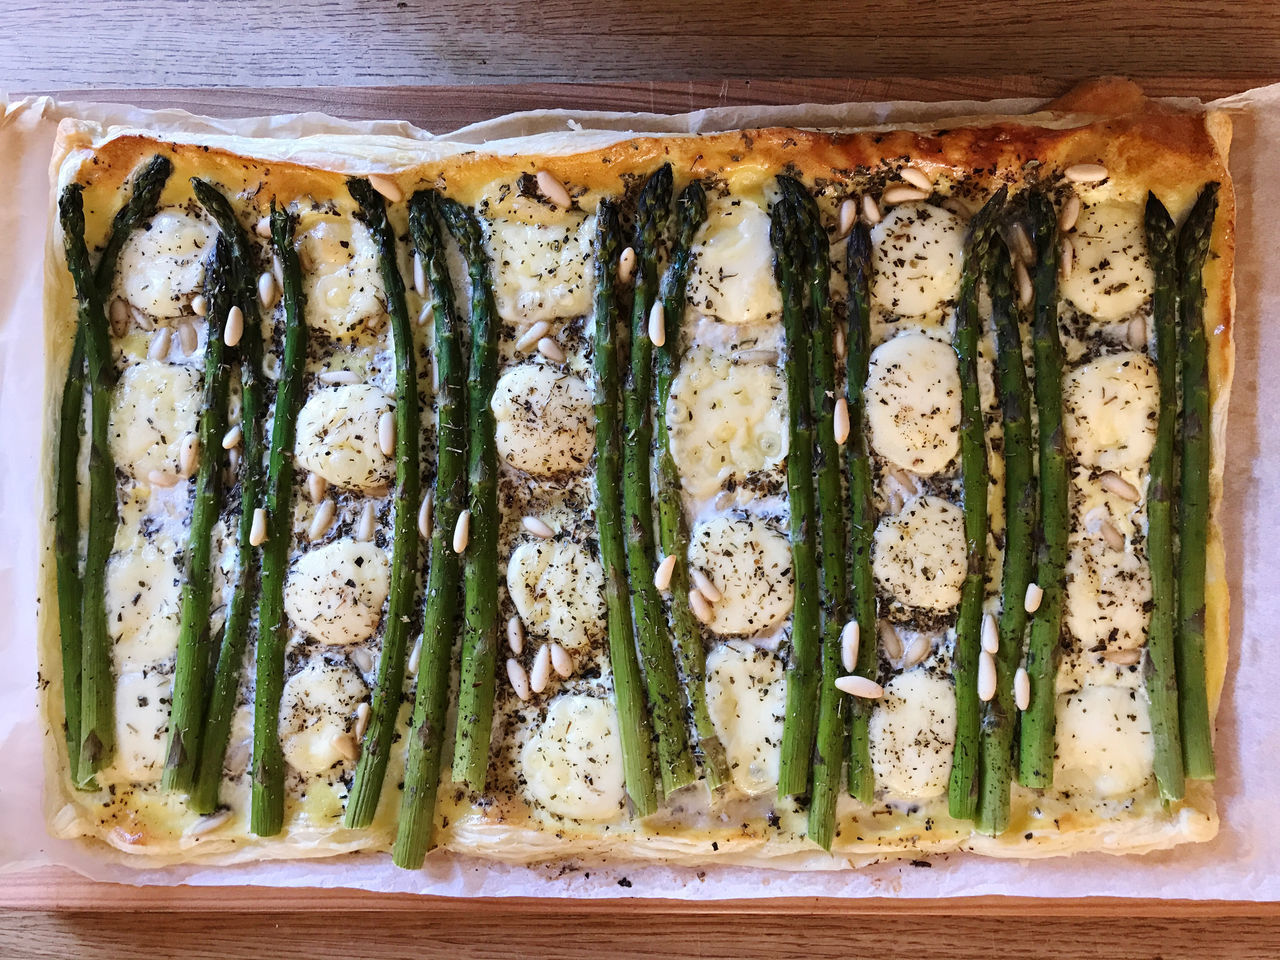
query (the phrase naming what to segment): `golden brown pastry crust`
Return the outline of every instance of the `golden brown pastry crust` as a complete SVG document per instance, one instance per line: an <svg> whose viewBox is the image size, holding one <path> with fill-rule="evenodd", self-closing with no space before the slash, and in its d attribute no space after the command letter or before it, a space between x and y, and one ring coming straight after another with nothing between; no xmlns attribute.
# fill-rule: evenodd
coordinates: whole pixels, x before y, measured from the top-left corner
<svg viewBox="0 0 1280 960"><path fill-rule="evenodd" d="M467 203L511 203L495 184L514 185L520 175L546 169L566 185L582 210L591 210L599 195L623 192L664 161L673 163L679 183L698 177L723 180L735 194L761 194L774 174L787 169L810 183L831 183L827 203L847 193L881 189L907 161L935 176L945 174L982 194L996 183L1054 176L1076 162L1102 163L1108 170L1108 196L1139 200L1152 190L1179 219L1206 181L1221 182L1221 204L1205 275L1214 429L1207 633L1210 698L1215 711L1226 671L1228 600L1218 512L1231 373L1235 204L1226 162L1231 130L1226 115L1183 112L1145 99L1133 84L1111 80L1086 84L1029 118L970 118L948 130L875 129L844 133L775 128L695 136L623 136L606 148L576 153L572 133L559 142L543 140L541 155L500 155L467 149L447 155L408 140L396 150L370 150L363 168L359 142L346 143L329 169L262 157L260 142L230 139L216 146L169 142L133 133L103 139L91 126L64 121L54 158L54 183L84 183L90 247L101 243L124 181L137 165L157 151L168 154L176 166L161 202L172 205L190 200L189 178L197 175L218 181L261 217L273 199L284 205L306 198L333 200L344 214L351 207L343 181L349 173L388 172L404 194L431 185ZM1056 829L1025 840L1017 825L1029 815L1030 795L1015 795L1014 828L1002 838L972 837L965 826L944 821L925 826L919 817L843 818L833 860L796 835L785 836L756 822L691 830L661 821L608 828L540 827L536 814L514 796L482 810L448 789L441 791L442 845L458 851L517 861L569 858L659 859L695 864L718 862L819 868L878 857L966 849L994 856L1028 857L1087 850L1134 852L1212 837L1218 822L1210 784L1191 783L1187 800L1167 813L1158 806L1110 820L1075 812L1064 814ZM386 849L393 831L394 804L384 802L372 830L354 833L335 825L296 823L280 838L215 840L194 847L169 830L155 829L140 815L101 819L89 812L90 802L67 785L61 736L49 735L48 813L54 833L95 837L158 862L237 862L272 857L316 856L363 848ZM55 241L49 252L46 317L52 392L60 385L74 322L71 289ZM42 574L41 657L45 676L57 677L57 624L51 554L45 553ZM61 724L60 681L46 688L43 707L51 731ZM46 521L45 544L52 542L52 525ZM52 437L54 414L45 417ZM52 393L46 410L57 410Z"/></svg>

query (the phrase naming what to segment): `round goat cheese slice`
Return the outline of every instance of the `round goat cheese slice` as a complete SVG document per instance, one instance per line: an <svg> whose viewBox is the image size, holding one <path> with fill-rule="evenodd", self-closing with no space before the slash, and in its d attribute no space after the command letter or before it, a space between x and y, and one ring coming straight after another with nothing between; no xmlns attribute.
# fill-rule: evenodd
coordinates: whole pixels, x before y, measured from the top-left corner
<svg viewBox="0 0 1280 960"><path fill-rule="evenodd" d="M950 680L918 667L899 675L885 685L883 697L873 706L869 730L872 761L876 783L892 797L907 799L927 799L945 794L951 767L956 725L954 689Z"/></svg>
<svg viewBox="0 0 1280 960"><path fill-rule="evenodd" d="M746 197L713 198L708 204L707 219L696 235L690 253L690 269L687 291L687 305L698 312L730 324L749 325L769 323L780 318L782 305L774 274L769 214L758 204Z"/></svg>
<svg viewBox="0 0 1280 960"><path fill-rule="evenodd" d="M350 384L319 389L306 400L298 416L295 458L301 467L323 477L332 484L376 495L384 493L394 473L394 460L382 451L379 441L379 421L383 414L394 410L394 400L377 387L366 384Z"/></svg>
<svg viewBox="0 0 1280 960"><path fill-rule="evenodd" d="M1061 295L1082 312L1102 321L1115 321L1138 310L1153 293L1154 277L1147 252L1143 208L1137 203L1106 202L1085 206L1070 237L1074 248L1072 270L1061 282Z"/></svg>
<svg viewBox="0 0 1280 960"><path fill-rule="evenodd" d="M735 640L718 645L708 656L706 663L706 689L708 710L717 734L725 749L734 784L739 790L751 795L774 792L778 780L785 701L784 666L778 657L745 641Z"/></svg>
<svg viewBox="0 0 1280 960"><path fill-rule="evenodd" d="M1064 426L1069 447L1082 465L1101 470L1119 471L1143 466L1152 454L1158 422L1158 383L1155 365L1145 354L1126 351L1097 359L1073 368L1064 379Z"/></svg>
<svg viewBox="0 0 1280 960"><path fill-rule="evenodd" d="M1151 732L1147 700L1143 691L1109 686L1094 686L1058 697L1054 786L1058 790L1110 796L1130 794L1142 787L1153 772L1154 742Z"/></svg>
<svg viewBox="0 0 1280 960"><path fill-rule="evenodd" d="M353 218L319 213L305 213L300 220L297 241L298 252L303 274L307 328L338 340L354 337L368 324L381 318L385 312L377 249L371 234L366 226Z"/></svg>
<svg viewBox="0 0 1280 960"><path fill-rule="evenodd" d="M390 588L390 563L386 552L375 544L343 538L307 551L293 565L289 572L284 591L285 610L295 626L317 641L328 644L355 644L370 639L377 629Z"/></svg>
<svg viewBox="0 0 1280 960"><path fill-rule="evenodd" d="M520 328L526 328L539 321L582 316L590 311L593 283L592 246L596 218L567 214L557 222L525 222L509 219L497 219L490 226L488 240L493 263L495 303L500 317Z"/></svg>
<svg viewBox="0 0 1280 960"><path fill-rule="evenodd" d="M109 443L116 466L140 482L145 482L151 471L175 473L180 469L178 460L183 436L196 430L201 401L199 376L192 368L169 364L161 360L142 360L126 366L112 392L109 419Z"/></svg>
<svg viewBox="0 0 1280 960"><path fill-rule="evenodd" d="M182 573L175 561L176 546L169 537L158 534L150 540L134 537L129 549L114 554L108 564L106 582L106 601L108 632L113 642L112 652L119 669L145 665L164 660L176 652L179 632Z"/></svg>
<svg viewBox="0 0 1280 960"><path fill-rule="evenodd" d="M872 251L872 299L888 314L902 316L920 316L933 312L957 296L961 277L965 223L953 213L927 203L906 203L894 207L871 229Z"/></svg>
<svg viewBox="0 0 1280 960"><path fill-rule="evenodd" d="M901 512L883 519L875 530L873 545L873 572L878 586L888 597L909 607L945 613L959 603L967 566L963 514L961 508L939 497L925 496L908 502Z"/></svg>
<svg viewBox="0 0 1280 960"><path fill-rule="evenodd" d="M951 345L920 333L903 333L888 340L872 351L864 396L871 443L875 451L903 469L926 475L942 471L957 454L959 448L960 404L960 381L957 357Z"/></svg>
<svg viewBox="0 0 1280 960"><path fill-rule="evenodd" d="M286 681L281 699L280 732L285 760L295 771L310 775L322 773L347 759L337 744L337 738L350 732L357 706L369 693L361 677L349 666L327 662L322 658L313 658Z"/></svg>
<svg viewBox="0 0 1280 960"><path fill-rule="evenodd" d="M792 609L794 598L793 562L790 540L760 519L722 515L698 524L691 533L688 563L705 573L722 597L712 605L713 616L707 627L718 635L751 635L770 630L783 622Z"/></svg>
<svg viewBox="0 0 1280 960"><path fill-rule="evenodd" d="M585 650L603 631L605 611L603 588L604 576L601 564L581 545L570 541L538 540L521 543L513 552L507 566L508 591L522 620L531 633L557 641L571 651Z"/></svg>
<svg viewBox="0 0 1280 960"><path fill-rule="evenodd" d="M546 716L525 743L521 752L521 769L529 796L553 815L589 822L603 822L619 818L625 805L625 795L621 745L614 708L601 698L577 694L564 694L555 698L548 707Z"/></svg>
<svg viewBox="0 0 1280 960"><path fill-rule="evenodd" d="M591 457L594 441L594 416L591 389L582 378L540 363L525 363L510 369L499 378L491 403L496 423L495 439L499 456L513 467L535 476L548 477L568 471L576 472L585 469Z"/></svg>
<svg viewBox="0 0 1280 960"><path fill-rule="evenodd" d="M203 286L206 261L217 233L212 224L180 209L168 208L158 212L144 228L131 231L121 249L117 273L120 292L132 306L154 318L173 319L190 312L190 302Z"/></svg>

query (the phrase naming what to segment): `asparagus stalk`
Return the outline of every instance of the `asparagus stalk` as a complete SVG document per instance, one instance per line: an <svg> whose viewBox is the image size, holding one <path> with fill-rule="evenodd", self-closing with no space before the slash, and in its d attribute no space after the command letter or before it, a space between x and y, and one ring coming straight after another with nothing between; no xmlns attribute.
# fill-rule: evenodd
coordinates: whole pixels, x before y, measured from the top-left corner
<svg viewBox="0 0 1280 960"><path fill-rule="evenodd" d="M1028 224L1036 257L1033 273L1032 328L1035 403L1038 429L1038 473L1041 533L1036 562L1036 581L1043 591L1042 601L1032 618L1025 663L1031 686L1029 706L1021 715L1018 781L1026 787L1044 788L1052 785L1055 744L1056 677L1069 532L1068 468L1063 427L1062 392L1063 354L1058 325L1058 233L1056 212L1050 199L1038 189L1028 193Z"/></svg>
<svg viewBox="0 0 1280 960"><path fill-rule="evenodd" d="M466 370L453 291L436 214L437 198L434 191L417 191L410 200L410 234L425 267L431 291L435 349L440 385L436 417L438 458L434 487L435 510L430 534L428 576L425 593L422 650L393 859L397 866L413 870L421 866L432 841L447 714L452 649L457 627L460 563L451 545L452 533L466 496Z"/></svg>
<svg viewBox="0 0 1280 960"><path fill-rule="evenodd" d="M393 511L391 588L370 716L346 809L345 824L349 829L367 827L373 820L380 797L402 697L407 640L412 614L416 605L418 552L417 515L420 501L419 404L413 330L406 305L404 283L397 261L395 236L386 216L385 201L366 178L349 178L348 188L378 248L379 264L391 326L395 365L396 479L393 495Z"/></svg>
<svg viewBox="0 0 1280 960"><path fill-rule="evenodd" d="M821 551L821 684L818 694L818 714L807 833L810 838L829 851L834 837L836 804L845 759L847 698L834 684L842 672L841 636L846 617L849 585L846 567L848 548L843 511L843 483L841 453L835 437L836 381L834 331L829 288L830 278L829 241L814 200L800 182L788 176L778 176L779 188L799 212L799 242L807 252L805 281L809 289L812 369L810 403L816 423L816 480Z"/></svg>
<svg viewBox="0 0 1280 960"><path fill-rule="evenodd" d="M1203 271L1217 209L1218 183L1210 183L1205 187L1180 231L1177 250L1183 395L1181 411L1181 485L1178 515L1180 551L1178 582L1180 619L1176 649L1182 747L1187 776L1196 779L1215 779L1215 769L1206 684L1205 651L1205 590L1210 464L1210 406L1207 344L1204 329L1204 301Z"/></svg>
<svg viewBox="0 0 1280 960"><path fill-rule="evenodd" d="M1148 629L1144 673L1154 744L1154 767L1159 793L1164 801L1181 799L1186 789L1179 727L1175 629L1177 618L1176 546L1174 538L1173 498L1176 481L1174 461L1175 426L1178 415L1177 296L1177 232L1171 216L1159 199L1149 192L1145 212L1147 248L1154 274L1153 313L1159 394L1159 406L1156 436L1149 465L1149 482L1147 494L1148 550L1152 582L1152 599Z"/></svg>
<svg viewBox="0 0 1280 960"><path fill-rule="evenodd" d="M79 776L81 737L82 658L83 654L81 610L83 597L79 558L79 482L78 467L84 403L86 332L82 307L62 394L59 416L59 436L55 506L55 561L63 673L65 730L71 776L77 787L95 789L92 777L82 781ZM157 154L135 175L130 196L115 216L109 237L93 275L100 300L104 304L111 288L121 249L131 231L155 213L161 191L172 169L169 159Z"/></svg>
<svg viewBox="0 0 1280 960"><path fill-rule="evenodd" d="M484 790L492 732L497 644L497 542L499 517L497 499L497 459L494 418L489 405L497 380L498 354L496 340L498 326L489 259L483 246L481 227L471 211L451 199L439 198L439 214L463 250L470 276L472 345L468 383L468 479L470 534L463 565L464 599L464 625L452 777L475 791Z"/></svg>
<svg viewBox="0 0 1280 960"><path fill-rule="evenodd" d="M681 327L684 314L691 250L695 234L707 217L704 187L695 180L683 190L677 204L677 229L670 261L660 288L666 326L664 344L655 348L654 404L657 440L657 463L656 480L660 546L664 556L688 557L688 533L682 502L681 481L671 451L671 440L666 417L672 385L679 364ZM696 735L692 747L712 791L728 781L730 776L726 755L708 712L705 685L705 654L701 628L688 603L689 576L686 564L678 561L672 572L669 603L673 636L685 683L685 692ZM611 266L607 261L597 265L601 269ZM608 279L612 297L612 275Z"/></svg>
<svg viewBox="0 0 1280 960"><path fill-rule="evenodd" d="M643 682L638 661L626 583L626 561L619 492L621 484L617 342L619 320L615 286L615 272L620 243L617 209L611 201L602 200L599 206L594 254L595 272L593 365L596 461L596 509L597 531L605 577L609 654L622 749L625 787L637 816L646 817L657 809L657 796L653 768L653 732L644 695Z"/></svg>
<svg viewBox="0 0 1280 960"><path fill-rule="evenodd" d="M653 372L652 367L653 344L649 337L649 312L657 296L659 243L668 217L672 191L672 169L667 163L649 178L639 196L633 248L636 254L635 287L631 323L630 361L627 365L623 391L623 503L628 571L637 643L644 668L650 710L657 735L659 768L664 792L668 794L692 782L696 777L683 710L683 703L673 650L666 636L666 621L659 592L653 581L655 561L651 469Z"/></svg>
<svg viewBox="0 0 1280 960"><path fill-rule="evenodd" d="M1025 600L1033 566L1036 494L1031 427L1031 395L1024 362L1018 314L1015 310L1009 252L999 234L992 232L987 260L986 274L997 346L997 377L1002 416L1003 451L1005 470L1005 541L1001 585L996 697L983 706L981 753L982 772L977 827L980 832L999 836L1008 826L1010 814L1010 792L1016 712L1011 682L1021 660L1027 618Z"/></svg>
<svg viewBox="0 0 1280 960"><path fill-rule="evenodd" d="M212 592L212 529L220 511L222 460L221 439L226 430L230 367L224 360L222 326L232 305L229 243L220 236L206 271L206 291L208 303L203 392L198 429L200 460L197 472L180 601L180 622L166 757L161 784L165 790L190 790L194 784L199 753L202 714L206 701L204 682L209 665L211 644L210 611Z"/></svg>
<svg viewBox="0 0 1280 960"><path fill-rule="evenodd" d="M978 279L985 260L994 215L1004 206L1005 190L994 195L972 220L967 234L953 340L953 345L958 358L961 387L960 444L967 571L963 586L952 665L956 700L956 738L948 794L950 816L959 819L973 819L977 813L981 714L977 680L986 573L989 520L987 502L989 479L985 433L978 379L978 359L981 321L978 315Z"/></svg>
<svg viewBox="0 0 1280 960"><path fill-rule="evenodd" d="M868 376L870 348L870 311L871 245L868 228L861 222L854 225L847 244L847 274L848 280L847 385L850 431L846 449L849 477L848 497L851 507L848 562L852 587L850 605L862 638L857 655L856 674L875 679L878 665L877 644L870 640L876 636L876 595L871 563L876 514L874 505L870 455L866 439L864 386ZM849 707L848 793L860 802L869 805L874 799L874 774L870 759L869 726L872 704L869 700L855 697Z"/></svg>
<svg viewBox="0 0 1280 960"><path fill-rule="evenodd" d="M278 706L282 689L283 651L287 636L283 614L283 585L292 525L292 467L285 463L292 453L295 423L302 396L307 334L302 314L301 271L293 243L294 219L272 205L271 224L273 243L283 267L282 301L285 315L284 356L276 398L264 491L268 538L263 549L259 608L258 653L270 664L258 671L255 692L254 791L258 818L254 832L277 833L282 823L283 804L274 807L259 784L275 783L274 794L283 798L283 761L278 740L270 723L257 724L257 698ZM196 781L187 804L196 813L209 813L217 808L224 761L237 699L247 637L243 617L248 613L248 593L237 589L238 605L233 601L234 618L229 617L220 644L200 750ZM245 511L251 522L254 505L242 495L241 540L242 572L248 539L243 529Z"/></svg>
<svg viewBox="0 0 1280 960"><path fill-rule="evenodd" d="M776 277L782 294L785 345L784 361L789 409L789 450L787 458L787 479L794 577L795 600L786 674L786 699L778 790L779 798L805 793L809 788L815 738L820 633L819 584L815 544L816 516L813 471L814 427L809 395L811 380L809 359L810 349L804 306L803 272L805 267L801 244L801 215L793 201L783 196L774 205L770 223Z"/></svg>

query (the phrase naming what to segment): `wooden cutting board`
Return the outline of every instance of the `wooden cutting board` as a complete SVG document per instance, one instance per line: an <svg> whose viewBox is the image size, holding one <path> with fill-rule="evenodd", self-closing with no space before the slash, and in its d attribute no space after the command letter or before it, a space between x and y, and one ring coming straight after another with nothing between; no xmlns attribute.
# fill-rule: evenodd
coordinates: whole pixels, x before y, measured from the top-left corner
<svg viewBox="0 0 1280 960"><path fill-rule="evenodd" d="M91 882L65 869L50 869L0 876L0 957L133 955L153 958L193 949L203 956L314 957L332 951L351 956L345 937L355 932L367 945L354 954L376 957L433 955L597 957L605 955L760 957L786 954L872 956L879 960L922 957L1081 958L1280 957L1280 903L985 897L932 900L792 898L742 901L607 900L562 902L527 899L480 900L374 894L361 891L235 887L136 887ZM404 119L437 133L512 111L550 107L678 112L714 106L897 99L936 100L1057 95L1070 87L1069 81L1013 75L995 81L961 77L521 85L422 87L48 90L61 99L108 100L227 117L315 110L350 119ZM1144 77L1143 85L1151 95L1215 98L1274 81L1280 76L1247 76L1221 80L1172 75Z"/></svg>

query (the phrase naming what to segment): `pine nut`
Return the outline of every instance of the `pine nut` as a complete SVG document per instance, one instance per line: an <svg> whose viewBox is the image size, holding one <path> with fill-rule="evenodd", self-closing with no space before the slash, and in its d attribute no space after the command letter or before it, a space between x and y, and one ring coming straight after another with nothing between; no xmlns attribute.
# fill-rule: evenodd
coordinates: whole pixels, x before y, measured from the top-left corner
<svg viewBox="0 0 1280 960"><path fill-rule="evenodd" d="M853 198L847 198L839 205L837 217L837 239L841 239L847 236L851 231L858 215L858 204Z"/></svg>
<svg viewBox="0 0 1280 960"><path fill-rule="evenodd" d="M710 623L714 617L714 613L710 604L702 593L696 589L691 589L688 594L688 601L691 609L697 619L704 624Z"/></svg>
<svg viewBox="0 0 1280 960"><path fill-rule="evenodd" d="M833 335L833 345L834 353L838 360L842 361L846 358L847 350L846 336L842 326L836 326Z"/></svg>
<svg viewBox="0 0 1280 960"><path fill-rule="evenodd" d="M543 336L537 343L537 349L544 357L554 363L562 363L565 359L565 355L559 344L552 338Z"/></svg>
<svg viewBox="0 0 1280 960"><path fill-rule="evenodd" d="M906 166L899 171L901 178L920 190L924 191L928 193L933 191L933 182L929 176L922 170L914 166Z"/></svg>
<svg viewBox="0 0 1280 960"><path fill-rule="evenodd" d="M841 634L841 660L843 668L851 674L856 668L860 638L860 626L857 620L850 620L843 628Z"/></svg>
<svg viewBox="0 0 1280 960"><path fill-rule="evenodd" d="M370 542L374 539L376 516L373 502L366 502L362 508L361 515L355 533L355 539L362 542Z"/></svg>
<svg viewBox="0 0 1280 960"><path fill-rule="evenodd" d="M838 690L849 695L864 699L878 699L882 697L884 692L881 685L865 677L851 675L839 677L835 681L835 685Z"/></svg>
<svg viewBox="0 0 1280 960"><path fill-rule="evenodd" d="M1059 274L1062 279L1068 278L1071 274L1074 265L1075 251L1074 243L1069 235L1063 234L1060 239L1059 262Z"/></svg>
<svg viewBox="0 0 1280 960"><path fill-rule="evenodd" d="M862 198L862 213L868 224L873 225L879 223L882 218L879 206L873 196L869 194L865 194Z"/></svg>
<svg viewBox="0 0 1280 960"><path fill-rule="evenodd" d="M354 371L348 370L331 370L319 373L317 376L318 381L327 385L352 385L360 382L360 379Z"/></svg>
<svg viewBox="0 0 1280 960"><path fill-rule="evenodd" d="M154 323L148 314L136 307L130 309L130 315L135 323L143 330L150 331L154 329Z"/></svg>
<svg viewBox="0 0 1280 960"><path fill-rule="evenodd" d="M539 192L554 205L567 209L573 204L569 193L564 184L547 171L541 170L535 174Z"/></svg>
<svg viewBox="0 0 1280 960"><path fill-rule="evenodd" d="M113 332L118 336L125 334L130 317L130 309L124 300L117 298L112 300L109 310L109 321Z"/></svg>
<svg viewBox="0 0 1280 960"><path fill-rule="evenodd" d="M198 334L194 325L189 322L183 322L178 326L178 330L181 352L186 356L190 356L195 353L198 347Z"/></svg>
<svg viewBox="0 0 1280 960"><path fill-rule="evenodd" d="M1099 533L1102 538L1110 549L1118 551L1123 551L1125 547L1125 538L1115 527L1110 521L1104 520L1099 527Z"/></svg>
<svg viewBox="0 0 1280 960"><path fill-rule="evenodd" d="M270 220L268 216L263 216L256 221L254 231L256 235L264 239L271 239L271 233Z"/></svg>
<svg viewBox="0 0 1280 960"><path fill-rule="evenodd" d="M880 202L881 206L894 205L902 203L927 200L930 192L909 186L892 186L885 189L881 195Z"/></svg>
<svg viewBox="0 0 1280 960"><path fill-rule="evenodd" d="M1102 655L1104 660L1113 664L1120 666L1130 666L1135 665L1140 662L1142 655L1141 650L1125 650L1107 651Z"/></svg>
<svg viewBox="0 0 1280 960"><path fill-rule="evenodd" d="M333 522L336 512L336 506L333 500L326 499L319 506L308 529L308 539L313 542L320 540L327 534Z"/></svg>
<svg viewBox="0 0 1280 960"><path fill-rule="evenodd" d="M254 511L249 538L250 546L257 547L266 542L268 538L267 521L267 514L265 508L257 507Z"/></svg>
<svg viewBox="0 0 1280 960"><path fill-rule="evenodd" d="M1129 346L1135 350L1145 350L1148 343L1147 323L1144 317L1138 316L1130 320L1126 332L1126 339Z"/></svg>
<svg viewBox="0 0 1280 960"><path fill-rule="evenodd" d="M160 327L152 337L149 345L148 354L148 359L161 359L167 356L170 348L172 332L170 327Z"/></svg>
<svg viewBox="0 0 1280 960"><path fill-rule="evenodd" d="M514 655L518 656L523 652L525 636L523 624L519 616L512 615L507 622L507 639L509 648Z"/></svg>
<svg viewBox="0 0 1280 960"><path fill-rule="evenodd" d="M422 501L418 515L418 528L420 535L423 539L430 539L433 510L433 493L429 490Z"/></svg>
<svg viewBox="0 0 1280 960"><path fill-rule="evenodd" d="M847 442L850 432L850 425L848 404L846 397L842 396L837 399L834 410L833 420L834 438L837 445L842 446Z"/></svg>
<svg viewBox="0 0 1280 960"><path fill-rule="evenodd" d="M393 203L400 203L404 198L403 191L391 176L380 174L370 174L368 178L370 185L387 200Z"/></svg>
<svg viewBox="0 0 1280 960"><path fill-rule="evenodd" d="M1018 261L1015 266L1015 277L1018 289L1018 300L1020 305L1025 307L1031 303L1033 295L1033 286L1027 268L1022 262Z"/></svg>
<svg viewBox="0 0 1280 960"><path fill-rule="evenodd" d="M722 593L718 590L705 572L701 568L691 567L690 573L694 586L709 603L717 603L723 599Z"/></svg>
<svg viewBox="0 0 1280 960"><path fill-rule="evenodd" d="M371 713L371 709L368 702L361 702L357 708L355 714L355 720L352 733L353 737L356 741L362 740L368 725Z"/></svg>
<svg viewBox="0 0 1280 960"><path fill-rule="evenodd" d="M331 742L333 747L338 754L348 761L356 761L359 756L359 748L354 738L348 733L342 733L334 736Z"/></svg>
<svg viewBox="0 0 1280 960"><path fill-rule="evenodd" d="M1106 167L1098 163L1079 163L1066 168L1063 172L1064 177L1069 181L1076 183L1089 184L1100 182L1108 177L1108 171Z"/></svg>
<svg viewBox="0 0 1280 960"><path fill-rule="evenodd" d="M367 673L371 671L374 665L372 657L368 650L362 647L355 647L350 654L350 658L354 665L363 673Z"/></svg>
<svg viewBox="0 0 1280 960"><path fill-rule="evenodd" d="M625 285L631 282L633 277L637 261L637 256L633 247L629 246L622 251L619 260L617 274L617 279L620 284Z"/></svg>
<svg viewBox="0 0 1280 960"><path fill-rule="evenodd" d="M665 310L662 302L659 298L654 303L650 310L648 318L648 336L653 345L657 347L662 347L666 343Z"/></svg>
<svg viewBox="0 0 1280 960"><path fill-rule="evenodd" d="M524 530L533 536L542 539L550 539L555 536L555 532L549 525L539 518L534 516L524 516L521 521Z"/></svg>
<svg viewBox="0 0 1280 960"><path fill-rule="evenodd" d="M384 411L379 418L378 427L378 441L379 447L384 456L390 457L394 456L396 449L396 423L394 411Z"/></svg>
<svg viewBox="0 0 1280 960"><path fill-rule="evenodd" d="M993 655L999 651L999 634L997 624L994 616L988 613L983 616L981 628L981 649L985 652Z"/></svg>
<svg viewBox="0 0 1280 960"><path fill-rule="evenodd" d="M666 591L670 586L673 573L677 560L677 556L673 554L664 558L658 566L654 575L654 586L661 591Z"/></svg>
<svg viewBox="0 0 1280 960"><path fill-rule="evenodd" d="M1033 614L1038 610L1042 601L1044 591L1036 582L1030 582L1027 587L1024 600L1024 609L1026 613Z"/></svg>
<svg viewBox="0 0 1280 960"><path fill-rule="evenodd" d="M201 837L213 832L231 820L232 811L227 808L199 818L183 831L183 837L188 839Z"/></svg>
<svg viewBox="0 0 1280 960"><path fill-rule="evenodd" d="M417 317L417 321L418 325L424 325L431 318L433 305L430 301L424 303Z"/></svg>
<svg viewBox="0 0 1280 960"><path fill-rule="evenodd" d="M321 475L314 473L309 473L307 479L307 487L308 495L313 503L318 503L323 500L327 492L328 481Z"/></svg>
<svg viewBox="0 0 1280 960"><path fill-rule="evenodd" d="M273 276L268 270L259 275L257 286L259 301L263 308L269 310L273 307L276 301L276 285Z"/></svg>
<svg viewBox="0 0 1280 960"><path fill-rule="evenodd" d="M410 676L416 676L419 670L422 648L423 638L419 636L411 653L407 665L407 669Z"/></svg>
<svg viewBox="0 0 1280 960"><path fill-rule="evenodd" d="M224 343L230 347L235 347L241 340L244 330L244 316L239 306L232 305L226 318L223 337Z"/></svg>
<svg viewBox="0 0 1280 960"><path fill-rule="evenodd" d="M178 483L180 478L175 474L171 472L159 470L151 470L148 475L148 481L152 487L169 488L174 486Z"/></svg>
<svg viewBox="0 0 1280 960"><path fill-rule="evenodd" d="M228 458L227 467L229 472L232 477L238 476L241 459L239 448L234 448L228 452Z"/></svg>
<svg viewBox="0 0 1280 960"><path fill-rule="evenodd" d="M557 642L550 642L550 657L552 666L556 674L563 679L569 679L575 671L576 665L571 654Z"/></svg>
<svg viewBox="0 0 1280 960"><path fill-rule="evenodd" d="M199 436L195 432L184 434L179 451L179 471L181 476L188 477L195 473L198 465L200 450Z"/></svg>
<svg viewBox="0 0 1280 960"><path fill-rule="evenodd" d="M932 647L931 638L926 634L918 634L904 653L903 664L903 669L908 669L917 665L927 657Z"/></svg>
<svg viewBox="0 0 1280 960"><path fill-rule="evenodd" d="M995 695L997 682L995 661L992 654L984 650L979 656L977 685L979 699L983 702L989 702Z"/></svg>
<svg viewBox="0 0 1280 960"><path fill-rule="evenodd" d="M197 294L192 298L191 305L194 314L199 317L203 317L207 316L208 304L206 297L201 294Z"/></svg>
<svg viewBox="0 0 1280 960"><path fill-rule="evenodd" d="M1014 682L1014 689L1015 703L1019 711L1026 711L1030 704L1030 696L1031 692L1029 675L1024 667L1019 667L1015 673Z"/></svg>
<svg viewBox="0 0 1280 960"><path fill-rule="evenodd" d="M271 272L276 283L277 289L284 290L284 271L283 262L278 254L273 253L272 258Z"/></svg>
<svg viewBox="0 0 1280 960"><path fill-rule="evenodd" d="M540 320L532 325L515 343L515 349L521 353L527 352L537 346L540 340L550 332L550 324L544 320Z"/></svg>
<svg viewBox="0 0 1280 960"><path fill-rule="evenodd" d="M1127 501L1135 503L1139 501L1140 497L1138 489L1114 472L1106 471L1099 478L1099 484L1105 490Z"/></svg>
<svg viewBox="0 0 1280 960"><path fill-rule="evenodd" d="M424 265L420 253L415 251L412 260L412 278L414 290L419 297L425 297L426 293L426 278Z"/></svg>
<svg viewBox="0 0 1280 960"><path fill-rule="evenodd" d="M548 646L544 644L538 650L529 674L529 685L532 692L541 694L549 683L551 672L550 651Z"/></svg>
<svg viewBox="0 0 1280 960"><path fill-rule="evenodd" d="M224 435L221 441L221 445L224 450L230 450L239 446L241 442L243 434L243 427L238 424L229 429Z"/></svg>
<svg viewBox="0 0 1280 960"><path fill-rule="evenodd" d="M1064 204L1058 218L1058 227L1061 233L1067 233L1073 230L1078 220L1082 204L1078 195L1072 194Z"/></svg>
<svg viewBox="0 0 1280 960"><path fill-rule="evenodd" d="M902 643L895 627L887 621L881 621L879 625L880 641L889 660L896 661L901 660L904 651Z"/></svg>
<svg viewBox="0 0 1280 960"><path fill-rule="evenodd" d="M1014 222L1009 229L1010 248L1023 263L1029 265L1035 262L1035 253L1026 230L1020 222Z"/></svg>
<svg viewBox="0 0 1280 960"><path fill-rule="evenodd" d="M453 534L452 545L455 553L462 554L466 549L469 539L471 513L470 509L464 509L458 515Z"/></svg>
<svg viewBox="0 0 1280 960"><path fill-rule="evenodd" d="M527 701L531 694L528 676L523 666L515 658L509 658L506 663L507 675L514 692L521 701Z"/></svg>

